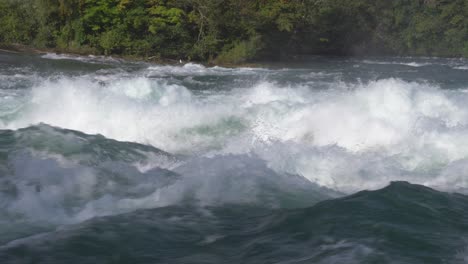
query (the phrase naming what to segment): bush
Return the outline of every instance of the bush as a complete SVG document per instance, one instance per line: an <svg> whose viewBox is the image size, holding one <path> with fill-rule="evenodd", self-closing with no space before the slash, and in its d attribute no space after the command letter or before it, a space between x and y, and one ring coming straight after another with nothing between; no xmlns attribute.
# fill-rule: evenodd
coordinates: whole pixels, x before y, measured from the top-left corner
<svg viewBox="0 0 468 264"><path fill-rule="evenodd" d="M227 64L236 64L248 62L256 57L259 50L261 50L262 46L261 37L255 36L246 41L242 41L235 43L232 47L228 47L224 49L224 51L219 54L215 61L216 63Z"/></svg>
<svg viewBox="0 0 468 264"><path fill-rule="evenodd" d="M117 29L112 29L100 35L99 43L100 47L104 50L104 55L109 55L114 52L121 51L123 42L125 41L123 32Z"/></svg>

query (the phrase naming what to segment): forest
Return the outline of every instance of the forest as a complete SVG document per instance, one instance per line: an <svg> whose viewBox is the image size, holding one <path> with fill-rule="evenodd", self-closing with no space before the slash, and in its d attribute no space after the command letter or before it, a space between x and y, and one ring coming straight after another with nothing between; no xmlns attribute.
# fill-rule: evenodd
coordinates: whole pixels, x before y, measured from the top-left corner
<svg viewBox="0 0 468 264"><path fill-rule="evenodd" d="M265 60L287 60L300 58L305 55L378 55L468 57L468 1L463 0L229 0L0 0L0 42L2 46L18 45L69 53L115 55L149 59L169 59L218 63L240 63Z"/></svg>

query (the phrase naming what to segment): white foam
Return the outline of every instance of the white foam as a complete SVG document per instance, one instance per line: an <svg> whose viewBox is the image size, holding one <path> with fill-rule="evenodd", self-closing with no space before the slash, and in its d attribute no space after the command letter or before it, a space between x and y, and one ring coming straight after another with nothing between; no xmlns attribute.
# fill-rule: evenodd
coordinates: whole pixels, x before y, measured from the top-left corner
<svg viewBox="0 0 468 264"><path fill-rule="evenodd" d="M73 78L63 77L56 80L44 81L32 89L27 101L21 104L22 110L15 119L5 121L3 127L15 129L40 122L93 134L98 133L110 138L153 145L168 152L213 156L221 154L237 154L254 153L267 161L274 170L299 174L314 182L341 191L350 192L368 188L382 187L392 180L403 180L451 189L468 188L468 183L461 181L454 185L455 180L444 180L454 178L452 170L458 171L461 178L465 174L458 163L463 163L468 157L468 94L462 90L443 90L434 85L418 82L408 82L397 79L386 79L360 84L348 84L338 81L328 90L314 89L314 83L291 86L281 86L271 82L261 82L249 87L220 92L212 91L197 95L182 86L143 77L130 77L112 78L99 82L85 76ZM199 65L191 65L176 68L191 74L209 69Z"/></svg>
<svg viewBox="0 0 468 264"><path fill-rule="evenodd" d="M251 68L245 67L231 68L227 68L218 66L210 67L206 67L202 65L193 63L187 63L181 66L161 65L156 65L148 67L146 72L147 76L159 77L168 76L193 76L216 75L236 75L240 74L249 75L256 74L260 72L264 73L270 70L263 68Z"/></svg>
<svg viewBox="0 0 468 264"><path fill-rule="evenodd" d="M171 151L179 151L185 149L193 149L200 145L211 144L210 139L198 134L183 131L196 127L221 122L223 117L229 115L234 105L223 106L221 102L207 105L202 102L192 99L192 94L185 87L171 84L161 81L142 78L115 80L104 86L87 78L63 78L53 81L46 81L31 90L29 103L25 104L25 109L20 118L12 121L7 128L19 128L42 122L53 125L81 131L92 134L99 133L111 138L126 141L149 143L159 148Z"/></svg>
<svg viewBox="0 0 468 264"><path fill-rule="evenodd" d="M40 57L44 59L57 60L72 60L84 62L89 63L101 63L110 62L114 63L122 61L121 60L108 56L93 56L95 55L82 56L67 54L47 53L43 55Z"/></svg>
<svg viewBox="0 0 468 264"><path fill-rule="evenodd" d="M393 61L381 61L367 60L363 60L362 63L369 64L388 65L401 65L413 67L420 67L432 65L432 63L425 63L411 62Z"/></svg>
<svg viewBox="0 0 468 264"><path fill-rule="evenodd" d="M80 222L98 216L110 215L127 212L142 208L152 208L165 205L164 201L160 201L158 197L159 191L165 184L158 171L147 170L139 173L133 166L115 162L102 163L97 167L83 165L77 160L48 152L27 150L10 153L9 160L14 177L9 178L9 187L14 186L15 196L2 195L5 204L0 207L2 213L1 220L7 214L16 216L18 221L28 220L33 222L57 224ZM105 173L99 172L104 168ZM168 179L169 182L176 179Z"/></svg>

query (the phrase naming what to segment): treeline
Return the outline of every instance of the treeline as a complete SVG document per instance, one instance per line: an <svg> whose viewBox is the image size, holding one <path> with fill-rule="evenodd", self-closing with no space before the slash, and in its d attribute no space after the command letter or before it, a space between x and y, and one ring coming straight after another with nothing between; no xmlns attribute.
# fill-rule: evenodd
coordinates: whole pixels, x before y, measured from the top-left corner
<svg viewBox="0 0 468 264"><path fill-rule="evenodd" d="M223 63L239 63L251 60L292 58L306 54L354 55L371 54L442 56L468 56L468 0L463 0L0 0L0 43L8 44L17 43L39 48L50 48L58 51L100 54L115 54L159 59L163 58L218 62Z"/></svg>

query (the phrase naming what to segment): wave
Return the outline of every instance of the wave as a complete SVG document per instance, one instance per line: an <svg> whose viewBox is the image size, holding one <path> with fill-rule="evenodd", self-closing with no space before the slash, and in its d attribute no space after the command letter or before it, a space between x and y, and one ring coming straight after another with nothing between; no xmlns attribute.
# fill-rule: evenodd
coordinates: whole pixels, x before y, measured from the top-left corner
<svg viewBox="0 0 468 264"><path fill-rule="evenodd" d="M368 64L372 64L389 65L400 65L414 67L420 67L433 65L433 63L427 63L411 62L407 62L389 61L381 61L367 60L363 60L362 63Z"/></svg>
<svg viewBox="0 0 468 264"><path fill-rule="evenodd" d="M226 204L243 204L267 208L296 208L310 205L322 200L342 195L336 192L316 185L299 176L275 172L267 167L265 162L254 156L240 155L225 155L208 158L201 158L173 155L150 146L129 142L121 142L98 135L89 135L81 132L53 127L43 124L14 131L0 129L0 243L54 228L61 225L78 223L92 218L131 212L136 210L186 204L206 206L218 206Z"/></svg>
<svg viewBox="0 0 468 264"><path fill-rule="evenodd" d="M425 58L417 58L418 61L411 61L415 59L415 58L408 57L406 58L403 57L396 61L386 60L372 60L368 59L364 60L358 60L355 62L373 65L396 65L414 67L418 68L423 67L429 66L446 67L457 70L464 70L468 69L468 66L466 66L467 61L463 58L433 58L429 57Z"/></svg>
<svg viewBox="0 0 468 264"><path fill-rule="evenodd" d="M142 77L123 77L98 80L84 77L60 77L43 81L31 89L28 94L17 103L12 116L2 118L3 128L16 129L43 122L51 125L80 131L91 134L100 134L112 139L148 144L171 153L206 156L236 154L253 154L266 161L268 166L277 172L300 175L317 184L343 192L350 193L365 188L375 189L383 186L392 180L406 180L446 190L462 190L468 187L461 179L468 155L468 109L465 104L468 94L463 90L444 90L436 85L423 82L409 82L392 78L354 84L337 82L328 89L316 89L313 83L294 85L280 85L274 82L260 81L249 87L221 91L211 90L201 92L190 90L181 84L172 83L167 80Z"/></svg>
<svg viewBox="0 0 468 264"><path fill-rule="evenodd" d="M460 84L445 80L462 74L450 67L463 65L461 60L440 63L449 74L433 79L424 78L432 66L410 71L369 71L369 67L354 67L356 62L331 66L313 64L307 69L268 69L207 67L195 64L172 66L113 64L53 63L34 56L40 66L17 72L12 67L1 71L0 79L5 80L0 88L0 246L0 259L10 262L19 262L18 257L36 256L39 263L70 259L85 263L84 255L97 255L96 247L116 257L111 262L203 262L262 263L266 262L361 263L462 263L466 258L465 228L466 196L439 191L468 193L465 174L468 164L468 91ZM399 182L377 191L392 181L410 181L424 186ZM110 262L102 255L89 262ZM371 190L343 197L364 189ZM414 59L418 63L434 62Z"/></svg>
<svg viewBox="0 0 468 264"><path fill-rule="evenodd" d="M128 204L132 200L156 195L158 190L173 183L178 179L178 175L168 170L179 162L176 157L152 147L134 143L111 140L99 135L88 135L75 131L59 129L44 125L40 125L14 131L0 129L0 180L2 184L0 210L2 214L0 221L9 223L12 216L18 224L24 222L53 224L71 223L99 216L131 211L140 207Z"/></svg>
<svg viewBox="0 0 468 264"><path fill-rule="evenodd" d="M56 231L12 242L0 248L0 256L4 263L16 263L26 258L33 258L38 263L61 263L65 258L72 263L89 263L115 261L134 263L160 262L165 263L264 263L274 261L278 263L297 263L301 262L320 263L465 263L468 210L468 196L439 192L425 187L402 182L396 182L381 190L360 192L340 199L326 201L305 209L285 210L269 210L246 206L205 207L178 206L138 211L126 214L93 219L78 225L66 227ZM86 258L93 254L93 259Z"/></svg>
<svg viewBox="0 0 468 264"><path fill-rule="evenodd" d="M267 73L271 70L264 68L239 67L233 68L229 68L217 66L211 67L207 67L199 64L193 63L187 63L185 64L176 66L166 65L155 65L148 67L146 71L148 76L152 77L173 76L204 76L211 75L209 76L242 75L252 75L260 73Z"/></svg>
<svg viewBox="0 0 468 264"><path fill-rule="evenodd" d="M75 55L67 54L47 53L43 55L40 57L44 59L55 60L70 60L88 63L110 63L114 64L117 63L124 62L124 60L119 59L108 56L96 56L92 55L84 56Z"/></svg>

